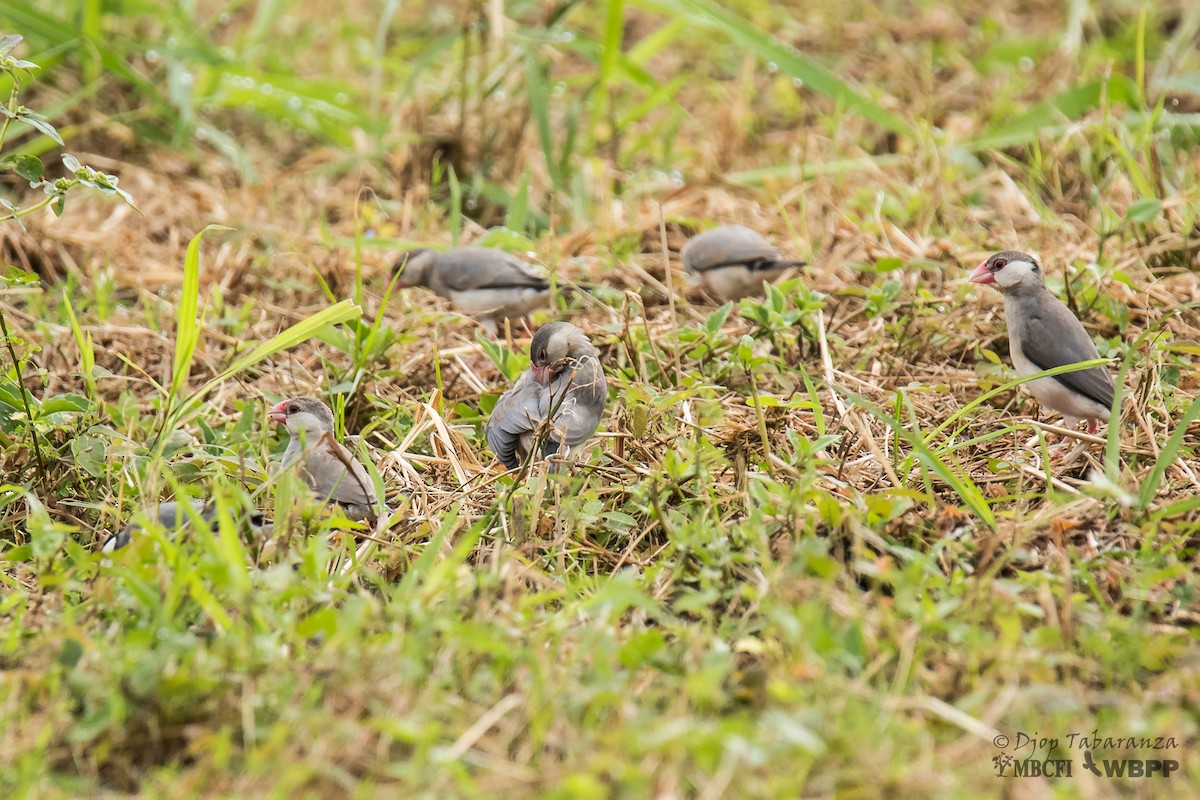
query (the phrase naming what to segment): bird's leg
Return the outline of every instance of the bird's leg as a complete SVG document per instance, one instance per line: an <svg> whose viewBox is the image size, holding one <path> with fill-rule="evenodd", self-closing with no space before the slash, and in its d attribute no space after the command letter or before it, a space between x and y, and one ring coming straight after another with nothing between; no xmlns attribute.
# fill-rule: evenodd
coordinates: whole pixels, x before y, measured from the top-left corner
<svg viewBox="0 0 1200 800"><path fill-rule="evenodd" d="M1086 445L1086 442L1079 442L1075 449L1071 449L1072 442L1071 437L1064 436L1061 441L1050 449L1051 459L1057 462L1068 463L1076 458ZM1081 420L1075 417L1065 416L1061 426L1070 430L1075 430Z"/></svg>
<svg viewBox="0 0 1200 800"><path fill-rule="evenodd" d="M1099 428L1099 420L1095 419L1089 419L1087 422L1087 427L1086 429L1089 434L1096 434Z"/></svg>

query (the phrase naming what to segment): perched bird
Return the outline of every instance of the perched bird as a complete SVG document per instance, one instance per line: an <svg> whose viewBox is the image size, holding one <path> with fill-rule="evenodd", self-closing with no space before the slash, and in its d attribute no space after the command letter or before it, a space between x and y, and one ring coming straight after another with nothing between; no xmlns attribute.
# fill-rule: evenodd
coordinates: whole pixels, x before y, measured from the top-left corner
<svg viewBox="0 0 1200 800"><path fill-rule="evenodd" d="M175 531L189 522L191 517L179 501L168 501L159 504L155 510L158 524L168 531ZM136 522L130 522L120 531L109 538L102 547L102 552L108 553L125 547L131 543L133 537L144 529ZM210 529L217 516L217 507L206 500L192 499L187 501L204 524ZM270 524L265 522L262 513L251 513L248 519L249 528L256 534L270 531Z"/></svg>
<svg viewBox="0 0 1200 800"><path fill-rule="evenodd" d="M705 290L722 302L726 302L761 293L763 281L773 281L787 269L806 266L806 261L784 259L779 251L758 233L742 225L721 225L691 238L682 249L681 256L684 266L691 272L699 277Z"/></svg>
<svg viewBox="0 0 1200 800"><path fill-rule="evenodd" d="M1056 367L1099 358L1097 348L1083 326L1064 303L1046 289L1041 268L1033 257L1017 251L1003 251L993 255L975 269L969 279L975 283L993 285L1003 293L1011 356L1017 374L1025 376ZM1099 419L1107 419L1114 404L1115 384L1107 368L1097 367L1040 378L1024 384L1041 404L1064 415L1066 428L1074 428L1080 420L1088 420L1088 433L1096 432Z"/></svg>
<svg viewBox="0 0 1200 800"><path fill-rule="evenodd" d="M538 445L542 435L539 458L560 454L564 461L569 460L596 431L608 397L606 380L596 350L582 331L567 322L553 322L541 327L533 337L530 348L531 366L497 402L484 428L489 446L506 468L515 469Z"/></svg>
<svg viewBox="0 0 1200 800"><path fill-rule="evenodd" d="M449 300L463 313L476 317L491 336L496 336L504 320L516 320L547 304L550 298L550 285L545 275L528 262L514 255L498 250L479 247L463 247L440 251L424 247L399 254L392 271L399 274L397 285L403 287L424 287Z"/></svg>
<svg viewBox="0 0 1200 800"><path fill-rule="evenodd" d="M286 426L291 438L283 457L282 468L286 469L296 465L303 480L323 502L332 502L341 507L348 518L374 520L388 509L376 493L372 482L365 468L347 449L334 439L334 419L331 410L321 401L312 397L298 397L282 401L270 409L269 416L275 422Z"/></svg>

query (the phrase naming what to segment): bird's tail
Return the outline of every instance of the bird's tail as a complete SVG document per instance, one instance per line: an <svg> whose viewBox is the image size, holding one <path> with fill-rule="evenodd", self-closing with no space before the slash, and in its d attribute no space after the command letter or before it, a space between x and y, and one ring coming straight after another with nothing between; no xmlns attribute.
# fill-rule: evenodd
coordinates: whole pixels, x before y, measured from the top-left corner
<svg viewBox="0 0 1200 800"><path fill-rule="evenodd" d="M753 271L782 270L792 268L803 268L808 266L808 262L804 260L774 260L776 261L763 260L747 265Z"/></svg>

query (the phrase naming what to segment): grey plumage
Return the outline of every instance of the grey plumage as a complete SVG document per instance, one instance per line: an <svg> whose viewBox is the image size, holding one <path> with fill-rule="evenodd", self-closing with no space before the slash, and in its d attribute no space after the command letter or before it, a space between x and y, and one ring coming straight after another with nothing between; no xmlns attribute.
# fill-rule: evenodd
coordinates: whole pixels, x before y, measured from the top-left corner
<svg viewBox="0 0 1200 800"><path fill-rule="evenodd" d="M722 225L697 235L687 242L681 252L681 259L688 270L699 277L705 288L723 302L761 293L763 281L773 281L789 268L806 266L804 261L784 259L780 251L754 230L741 225Z"/></svg>
<svg viewBox="0 0 1200 800"><path fill-rule="evenodd" d="M494 335L504 320L516 320L547 304L550 298L550 285L545 275L530 263L516 256L499 250L477 247L462 247L443 251L421 248L404 252L397 257L393 270L399 274L397 284L402 287L423 287L449 300L462 312L475 317Z"/></svg>
<svg viewBox="0 0 1200 800"><path fill-rule="evenodd" d="M970 278L973 282L994 285L1002 291L1005 301L1005 315L1013 363L1018 374L1025 376L1056 367L1099 358L1096 346L1084 327L1064 303L1046 289L1041 269L1034 257L1015 251L1004 251L995 254L977 268ZM1100 366L1033 380L1025 384L1041 404L1064 415L1070 428L1083 418L1089 421L1089 430L1094 430L1096 419L1107 419L1115 401L1115 384L1108 369Z"/></svg>
<svg viewBox="0 0 1200 800"><path fill-rule="evenodd" d="M192 519L180 501L167 501L159 504L154 511L158 524L168 531L174 531L187 525ZM117 533L109 537L101 548L102 552L109 553L123 548L130 544L134 536L144 529L138 522L134 521L127 524ZM192 499L187 501L209 531L217 515L216 507L210 501ZM265 521L261 513L256 512L249 515L247 522L251 530L258 535L271 528Z"/></svg>
<svg viewBox="0 0 1200 800"><path fill-rule="evenodd" d="M545 435L538 458L559 454L567 461L595 434L607 401L607 385L597 352L584 333L570 323L556 322L541 327L530 342L531 367L497 402L483 430L490 447L507 469L515 469L533 451L540 435Z"/></svg>
<svg viewBox="0 0 1200 800"><path fill-rule="evenodd" d="M321 501L337 503L349 518L373 520L388 509L376 493L369 475L361 463L334 438L334 420L331 410L320 400L310 397L300 397L283 401L271 409L271 419L286 426L291 438L283 456L282 469L296 467L301 478Z"/></svg>

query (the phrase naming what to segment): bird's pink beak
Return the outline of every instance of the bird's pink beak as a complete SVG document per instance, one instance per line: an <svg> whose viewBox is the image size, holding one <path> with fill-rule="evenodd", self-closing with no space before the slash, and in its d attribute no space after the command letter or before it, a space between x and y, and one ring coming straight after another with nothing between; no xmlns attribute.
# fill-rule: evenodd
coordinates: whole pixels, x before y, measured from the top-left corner
<svg viewBox="0 0 1200 800"><path fill-rule="evenodd" d="M286 424L287 420L286 406L288 401L285 399L274 406L270 409L269 414L270 419L276 423L281 424Z"/></svg>
<svg viewBox="0 0 1200 800"><path fill-rule="evenodd" d="M543 366L531 365L530 368L535 380L540 384L544 385L548 384L547 374L549 370L549 365Z"/></svg>
<svg viewBox="0 0 1200 800"><path fill-rule="evenodd" d="M995 276L988 268L986 260L978 266L973 272L970 277L971 282L979 284L988 284L995 283Z"/></svg>

